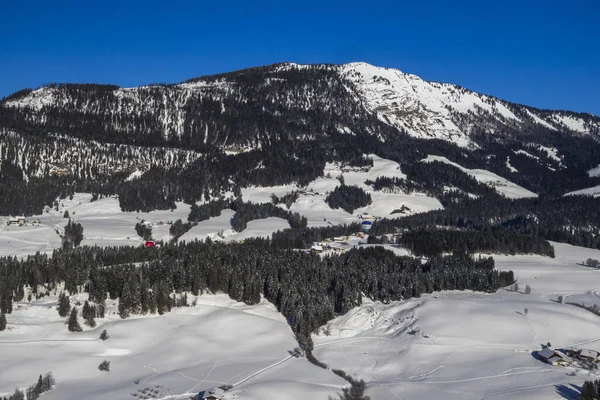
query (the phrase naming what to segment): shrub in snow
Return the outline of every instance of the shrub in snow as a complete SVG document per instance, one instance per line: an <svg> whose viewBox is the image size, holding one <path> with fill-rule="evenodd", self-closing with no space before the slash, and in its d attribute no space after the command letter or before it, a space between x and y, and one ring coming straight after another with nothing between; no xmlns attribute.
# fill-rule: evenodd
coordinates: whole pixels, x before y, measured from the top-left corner
<svg viewBox="0 0 600 400"><path fill-rule="evenodd" d="M110 371L110 362L105 360L98 366L98 369L101 371Z"/></svg>

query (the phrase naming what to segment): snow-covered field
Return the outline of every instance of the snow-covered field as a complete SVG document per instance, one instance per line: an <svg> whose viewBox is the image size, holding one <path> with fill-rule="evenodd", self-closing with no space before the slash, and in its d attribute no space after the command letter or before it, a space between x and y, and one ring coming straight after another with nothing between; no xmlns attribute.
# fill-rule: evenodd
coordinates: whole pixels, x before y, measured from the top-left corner
<svg viewBox="0 0 600 400"><path fill-rule="evenodd" d="M498 192L508 198L516 198L537 197L537 194L534 193L489 171L480 169L468 169L463 167L458 164L447 159L446 157L430 155L421 162L429 162L438 161L452 165L460 169L464 172L470 175L480 182L492 187Z"/></svg>
<svg viewBox="0 0 600 400"><path fill-rule="evenodd" d="M86 327L82 333L70 333L54 308L56 296L18 306L8 318L9 329L0 335L0 396L11 394L16 387L27 386L36 382L39 375L52 371L57 383L56 388L44 395L44 399L86 399L117 400L136 399L132 395L146 388L158 389L157 399L187 399L201 391L224 384L234 385L230 398L249 399L277 398L282 399L321 398L337 394L346 383L342 379L311 364L304 358L297 359L288 354L297 344L285 318L266 300L254 307L233 301L225 295L204 295L197 298L196 307L178 308L163 316L133 317L123 320L113 313L98 321L98 326L93 329ZM110 361L110 372L101 372L97 366L104 360ZM100 332L106 329L110 337L105 342L99 339Z"/></svg>
<svg viewBox="0 0 600 400"><path fill-rule="evenodd" d="M340 368L366 380L368 384L367 394L373 399L418 399L429 398L460 399L540 399L577 398L574 390L588 377L588 372L547 365L535 359L530 353L549 341L553 347L579 347L600 349L600 318L584 309L551 301L559 295L569 295L568 302L580 295L589 296L591 291L600 289L600 272L576 264L588 257L600 258L600 251L554 243L557 255L555 260L538 256L494 256L499 269L513 269L520 285L520 293L502 290L495 294L464 292L442 292L388 305L369 301L329 323L329 337L323 333L314 336L317 357L336 368ZM530 295L523 294L526 284L533 289Z"/></svg>
<svg viewBox="0 0 600 400"><path fill-rule="evenodd" d="M255 203L272 202L271 195L283 196L294 191L300 191L299 198L290 206L290 211L299 213L307 218L309 227L345 224L359 221L358 215L364 213L377 217L398 217L442 208L441 203L435 198L420 194L388 193L378 192L364 182L381 176L405 178L398 163L371 154L374 166L366 170L355 168L343 170L339 164L327 163L322 177L316 179L304 189L293 185L266 187L250 187L242 189L242 200ZM49 208L41 215L27 217L28 222L40 220L39 226L7 226L8 216L0 216L0 256L14 256L23 257L38 251L48 253L61 246L61 235L68 220L63 216L67 210L71 219L81 224L84 228L82 245L117 246L131 245L138 246L144 242L135 230L135 225L142 221L153 223L152 236L154 240L167 242L173 238L169 233L170 223L180 219L186 221L192 206L178 202L175 209L142 213L121 211L117 197L107 197L92 201L92 195L87 193L76 193L72 200L67 199L59 200L59 209ZM199 223L178 240L204 240L208 237L214 240L238 241L250 237L266 237L276 231L288 228L288 222L278 218L270 218L250 222L244 232L235 232L231 227L230 221L234 214L232 210L223 210L222 215ZM343 176L346 184L358 186L371 195L372 204L356 210L352 215L341 209L331 209L325 200L328 194L340 185L339 176ZM391 214L402 208L404 213Z"/></svg>
<svg viewBox="0 0 600 400"><path fill-rule="evenodd" d="M23 257L36 252L49 253L61 246L61 236L68 219L64 218L65 210L73 221L81 224L84 229L84 238L81 245L96 245L104 247L110 246L141 245L143 240L135 230L135 225L142 220L153 223L152 234L154 240L162 240L167 241L171 239L169 222L175 222L178 218L186 222L190 211L190 206L183 203L176 203L176 209L155 211L146 213L128 212L121 211L118 199L114 197L106 197L93 201L90 193L76 193L72 200L64 199L59 201L59 210L50 207L41 215L36 215L26 218L28 225L24 226L7 225L8 216L0 216L0 256L14 256ZM39 226L29 225L34 221L40 221ZM163 224L159 225L162 220Z"/></svg>
<svg viewBox="0 0 600 400"><path fill-rule="evenodd" d="M291 206L290 211L297 212L307 217L309 226L321 226L343 224L360 221L356 216L365 213L377 217L388 218L414 214L443 208L440 202L435 198L422 194L387 193L376 191L364 182L370 180L374 181L378 176L406 178L405 174L401 171L398 163L371 154L367 156L373 160L373 166L366 171L359 168L342 169L338 164L330 163L325 166L323 177L318 178L309 184L305 194L300 195L297 201ZM325 200L328 194L341 184L339 179L342 175L346 185L359 187L372 196L372 203L368 206L356 209L352 215L341 209L332 209L326 204ZM396 210L401 209L403 206L408 209L404 214L391 214Z"/></svg>
<svg viewBox="0 0 600 400"><path fill-rule="evenodd" d="M567 193L566 195L586 195L590 196L599 197L600 195L600 185L597 186L583 189Z"/></svg>
<svg viewBox="0 0 600 400"><path fill-rule="evenodd" d="M557 254L555 259L532 255L508 256L494 255L498 269L513 270L520 286L520 294L506 289L494 294L466 292L443 292L389 304L375 303L365 299L364 304L329 322L327 331L314 336L315 355L325 363L368 381L367 393L373 400L438 398L451 399L540 399L569 398L588 376L588 372L548 366L535 359L530 353L548 341L555 347L579 346L600 350L600 318L583 309L555 301L561 296L568 302L600 305L600 272L580 265L588 258L600 259L600 251L553 243ZM15 304L15 311L8 316L9 329L0 334L0 396L34 383L39 375L51 370L57 379L57 387L43 398L127 399L146 388L154 389L159 399L187 399L199 391L223 384L233 384L232 397L240 400L273 398L282 399L326 398L337 394L347 383L333 374L309 364L304 358L290 358L288 352L297 345L286 320L266 300L254 307L235 302L224 295L200 295L195 307L179 308L164 316L132 317L123 321L115 313L116 302L108 302L111 312L93 329L85 327L83 333L69 333L55 309L56 296L29 303ZM290 209L307 217L310 227L355 222L361 212L388 218L391 212L404 206L409 208L407 215L443 207L437 199L425 196L376 192L363 182L382 176L405 178L397 163L371 155L375 165L369 169L343 169L337 164L327 164L323 175L304 188L289 186L242 189L243 200L259 203L270 202L272 193L281 196L294 190L304 191ZM142 220L152 222L154 240L170 240L168 221L186 220L191 207L180 202L174 210L139 213L122 212L115 197L92 200L90 194L76 194L72 200L61 200L59 208L27 219L40 222L39 226L6 226L7 217L0 217L0 256L48 252L61 246L60 236L66 223L64 211L84 226L84 244L105 246L143 243L133 227ZM290 225L284 219L272 218L251 221L243 232L232 231L230 221L235 211L224 210L220 216L199 223L181 237L180 241L205 240L239 241L249 237L265 237ZM373 203L350 214L342 210L332 210L325 202L326 195L340 185L340 174L347 185L356 185L372 195ZM536 195L487 171L459 168L490 185L508 197L528 197ZM97 367L104 360L111 361L111 372L100 372ZM111 336L106 342L97 339L104 328ZM406 249L392 249L398 254L407 255ZM531 295L523 294L526 284L531 287ZM84 293L71 300L85 300ZM439 157L428 159L452 163Z"/></svg>

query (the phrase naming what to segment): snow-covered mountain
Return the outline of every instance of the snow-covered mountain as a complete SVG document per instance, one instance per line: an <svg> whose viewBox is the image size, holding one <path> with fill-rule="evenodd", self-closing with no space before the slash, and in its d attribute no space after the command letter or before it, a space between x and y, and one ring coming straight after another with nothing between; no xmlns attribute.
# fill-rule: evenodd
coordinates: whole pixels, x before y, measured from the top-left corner
<svg viewBox="0 0 600 400"><path fill-rule="evenodd" d="M35 90L25 89L0 101L0 177L23 180L61 176L77 179L77 190L89 190L100 179L111 179L111 187L98 188L108 194L117 193L122 177L138 177L152 169L171 173L170 183L178 187L166 190L163 196L194 201L207 189L213 192L248 185L268 186L311 182L329 161L354 162L364 154L373 154L402 163L405 169L431 155L445 158L470 170L483 170L538 194L563 194L599 184L591 171L600 163L600 117L582 113L542 110L505 101L451 84L430 82L398 70L378 67L364 63L303 65L284 63L192 79L178 84L160 84L131 88L93 84L52 84ZM134 198L148 198L142 191L157 192L148 182L163 179L156 176L149 177L135 192ZM187 172L187 178L173 184L173 176Z"/></svg>
<svg viewBox="0 0 600 400"><path fill-rule="evenodd" d="M394 69L382 68L364 63L353 63L342 65L302 65L287 63L195 79L176 85L160 85L131 88L97 85L57 85L19 92L3 101L3 108L12 110L13 120L73 131L77 125L64 122L73 119L80 121L79 130L93 124L113 133L155 135L165 139L191 136L202 143L220 146L235 145L257 145L266 140L284 135L280 126L271 126L266 120L261 128L252 123L222 128L223 118L234 115L245 122L261 114L280 119L297 114L312 115L320 113L335 114L318 129L295 137L325 134L333 125L339 132L353 134L368 133L382 138L386 136L376 124L363 122L372 114L385 124L417 138L446 140L465 147L473 144L472 134L479 133L501 136L514 133L529 134L534 130L563 131L578 135L600 136L600 118L592 115L561 111L541 110L500 100L494 97L473 92L456 85L425 81L417 76ZM240 107L256 112L239 115ZM78 136L84 132L69 132ZM363 126L356 128L360 119ZM310 125L304 120L299 125Z"/></svg>
<svg viewBox="0 0 600 400"><path fill-rule="evenodd" d="M475 128L489 128L490 134L499 133L506 128L527 130L529 127L537 125L554 131L566 130L579 134L598 134L600 119L594 116L557 111L545 111L500 100L491 96L476 93L456 85L446 83L428 82L415 75L407 74L395 69L377 67L364 63L351 63L339 67L343 76L352 82L357 93L364 102L366 108L375 113L381 120L414 136L427 139L434 138L447 140L462 146L467 146L472 143L470 136Z"/></svg>

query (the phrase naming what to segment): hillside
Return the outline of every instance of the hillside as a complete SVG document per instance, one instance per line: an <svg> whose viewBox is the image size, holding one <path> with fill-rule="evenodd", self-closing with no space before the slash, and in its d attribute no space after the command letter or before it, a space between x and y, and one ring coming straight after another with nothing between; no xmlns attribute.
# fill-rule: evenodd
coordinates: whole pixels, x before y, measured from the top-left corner
<svg viewBox="0 0 600 400"><path fill-rule="evenodd" d="M361 63L338 65L301 65L286 63L191 79L181 84L128 88L91 84L54 84L34 90L25 89L0 101L0 187L4 188L0 201L8 214L32 214L41 212L43 206L76 191L119 196L124 211L172 208L177 201L194 202L251 186L306 185L321 174L327 162L361 165L362 154L375 154L399 163L407 171L428 156L441 156L468 169L486 171L538 195L560 195L599 185L600 177L594 173L600 159L600 117L564 111L551 111L515 104L449 84L427 82L414 75ZM422 185L436 178L421 174Z"/></svg>

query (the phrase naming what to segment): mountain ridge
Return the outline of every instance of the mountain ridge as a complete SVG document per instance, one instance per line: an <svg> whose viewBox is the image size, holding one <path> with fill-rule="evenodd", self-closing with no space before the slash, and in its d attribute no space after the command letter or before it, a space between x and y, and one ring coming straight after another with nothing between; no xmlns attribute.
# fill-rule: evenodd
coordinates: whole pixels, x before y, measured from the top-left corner
<svg viewBox="0 0 600 400"><path fill-rule="evenodd" d="M304 65L290 62L189 79L183 83L123 88L113 85L79 84L53 84L39 89L16 92L0 102L0 176L13 185L27 183L30 179L47 180L58 176L70 180L70 190L91 191L146 199L161 191L163 199L153 206L165 207L176 199L194 202L210 193L236 192L247 185L307 184L322 173L325 163L334 161L362 165L362 154L375 154L400 163L404 170L414 170L419 179L431 179L417 163L430 155L443 157L467 169L486 170L537 194L560 195L598 185L600 179L587 173L600 163L600 118L592 115L560 111L547 111L504 101L494 97L473 92L453 84L427 82L415 75L362 63ZM167 179L163 188L155 188L153 181ZM129 176L139 177L126 182L122 180Z"/></svg>

